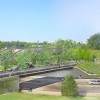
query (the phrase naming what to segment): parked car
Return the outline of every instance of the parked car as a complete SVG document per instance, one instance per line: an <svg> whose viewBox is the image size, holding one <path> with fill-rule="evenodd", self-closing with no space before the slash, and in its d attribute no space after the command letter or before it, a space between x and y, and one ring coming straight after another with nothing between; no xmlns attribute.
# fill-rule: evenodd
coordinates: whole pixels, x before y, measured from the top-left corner
<svg viewBox="0 0 100 100"><path fill-rule="evenodd" d="M96 84L94 85L100 84L100 79L93 79L89 81L89 84Z"/></svg>

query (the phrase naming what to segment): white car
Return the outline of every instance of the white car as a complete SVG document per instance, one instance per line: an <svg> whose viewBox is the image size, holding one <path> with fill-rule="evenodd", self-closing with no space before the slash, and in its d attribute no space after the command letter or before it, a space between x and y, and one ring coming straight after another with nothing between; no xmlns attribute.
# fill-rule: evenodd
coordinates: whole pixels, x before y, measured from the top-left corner
<svg viewBox="0 0 100 100"><path fill-rule="evenodd" d="M89 81L89 84L94 84L96 85L100 84L100 79L93 79Z"/></svg>

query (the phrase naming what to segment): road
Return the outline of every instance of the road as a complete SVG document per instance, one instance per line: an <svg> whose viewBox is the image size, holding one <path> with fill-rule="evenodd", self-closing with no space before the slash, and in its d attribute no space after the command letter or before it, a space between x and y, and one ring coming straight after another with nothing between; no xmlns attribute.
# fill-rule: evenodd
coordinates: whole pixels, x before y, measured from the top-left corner
<svg viewBox="0 0 100 100"><path fill-rule="evenodd" d="M40 74L35 76L25 77L27 78L22 78L20 82L21 82L20 84L20 88L24 90L29 90L30 86L33 90L33 91L37 91L38 94L38 91L42 91L41 92L45 91L49 91L54 92L52 91L59 92L60 92L61 95L61 91L62 79L69 74L73 73L71 74L75 77L77 77L77 79L75 79L76 82L78 86L78 90L80 94L81 92L81 95L86 95L88 94L92 96L93 95L95 94L96 97L97 93L100 97L100 85L90 85L87 83L91 80L90 79L78 79L78 75L80 74L85 78L85 77L89 77L89 75L88 74L81 71L75 68L74 71L71 69L59 71L47 73ZM94 78L96 78L95 76ZM92 92L92 95L91 94Z"/></svg>
<svg viewBox="0 0 100 100"><path fill-rule="evenodd" d="M33 77L31 76L30 80L25 79L27 80L24 79L26 78L22 79L21 78L20 88L24 90L29 90L29 88L32 88L33 90L38 88L42 88L42 90L53 91L51 90L56 91L58 91L56 92L61 91L62 78L60 77L61 78L56 77L52 77L38 76L35 77L34 75ZM89 85L88 83L89 79L77 79L75 80L78 86L78 89L80 93L100 93L100 85ZM54 88L50 87L52 88L46 88L51 85L53 84L57 84L59 87L60 88L52 87ZM23 81L24 80L26 81Z"/></svg>

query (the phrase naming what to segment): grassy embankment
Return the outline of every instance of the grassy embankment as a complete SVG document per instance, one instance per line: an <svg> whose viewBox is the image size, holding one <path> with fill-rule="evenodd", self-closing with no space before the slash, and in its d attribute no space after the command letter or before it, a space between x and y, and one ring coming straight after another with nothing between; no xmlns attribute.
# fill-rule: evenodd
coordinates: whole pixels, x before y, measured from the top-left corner
<svg viewBox="0 0 100 100"><path fill-rule="evenodd" d="M87 62L83 63L79 63L77 66L81 69L90 74L96 74L99 78L100 76L100 64L92 62Z"/></svg>
<svg viewBox="0 0 100 100"><path fill-rule="evenodd" d="M54 96L40 95L32 94L18 93L9 93L11 94L1 95L0 96L0 100L92 100L90 99L95 100L100 100L100 97L70 97L58 96Z"/></svg>

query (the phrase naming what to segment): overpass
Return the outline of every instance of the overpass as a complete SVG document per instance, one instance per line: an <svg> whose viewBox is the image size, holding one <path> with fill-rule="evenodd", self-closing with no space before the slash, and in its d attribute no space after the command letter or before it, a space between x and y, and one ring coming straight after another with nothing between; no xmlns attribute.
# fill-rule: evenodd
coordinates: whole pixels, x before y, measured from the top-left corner
<svg viewBox="0 0 100 100"><path fill-rule="evenodd" d="M72 68L77 64L66 64L68 65L57 66L49 67L45 67L35 68L37 67L33 68L29 68L21 70L15 70L14 72L10 71L0 71L0 78L12 76L17 76L22 77L32 75L44 73L56 71L61 70Z"/></svg>

